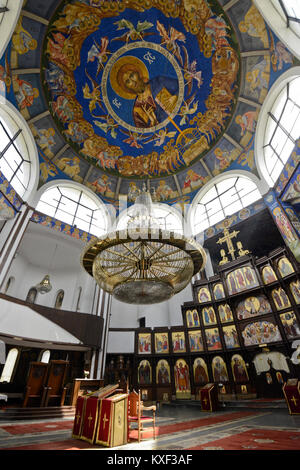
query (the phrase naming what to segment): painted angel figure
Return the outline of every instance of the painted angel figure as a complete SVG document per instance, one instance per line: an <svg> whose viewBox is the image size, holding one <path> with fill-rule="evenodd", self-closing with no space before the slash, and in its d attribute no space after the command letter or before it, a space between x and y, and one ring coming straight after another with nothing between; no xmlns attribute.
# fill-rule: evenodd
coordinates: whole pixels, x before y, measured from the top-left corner
<svg viewBox="0 0 300 470"><path fill-rule="evenodd" d="M129 30L122 35L123 36L115 37L112 41L119 40L124 41L127 43L131 40L135 41L136 40L144 40L144 37L154 33L146 32L146 30L152 28L153 24L147 21L142 21L144 22L138 21L136 28L129 20L123 19L113 23L117 26L117 30L125 29Z"/></svg>
<svg viewBox="0 0 300 470"><path fill-rule="evenodd" d="M97 103L99 105L102 110L104 110L102 103L101 95L100 86L86 71L86 74L90 80L92 85L92 86L91 90L87 82L85 85L82 89L84 98L90 101L89 104L89 108L90 112L94 111L96 107Z"/></svg>
<svg viewBox="0 0 300 470"><path fill-rule="evenodd" d="M99 45L94 39L94 43L88 53L88 62L93 62L97 59L98 63L96 75L97 77L100 71L104 67L103 63L107 61L107 56L109 53L107 49L109 42L108 38L106 37L102 37L101 40L101 45Z"/></svg>
<svg viewBox="0 0 300 470"><path fill-rule="evenodd" d="M228 34L227 30L230 29L230 26L226 24L225 20L219 16L214 18L212 17L207 20L205 24L205 31L208 36L212 36L212 44L214 50L218 49L224 46L230 46L227 40Z"/></svg>
<svg viewBox="0 0 300 470"><path fill-rule="evenodd" d="M198 89L202 85L203 81L202 76L202 71L198 70L197 69L197 60L193 60L190 64L189 59L188 52L185 46L181 46L184 52L185 61L183 70L184 72L184 76L188 90L188 95L191 93L193 84L193 80L196 80Z"/></svg>
<svg viewBox="0 0 300 470"><path fill-rule="evenodd" d="M180 110L179 114L181 117L180 125L184 125L187 123L187 119L188 115L194 114L197 111L198 107L198 101L194 101L195 94L193 96L185 101Z"/></svg>
<svg viewBox="0 0 300 470"><path fill-rule="evenodd" d="M180 41L185 42L186 38L184 34L172 27L170 27L168 31L165 29L164 25L157 20L156 26L159 33L161 37L161 45L165 45L167 49L174 53L176 57L180 62L182 65L182 58L180 52L180 48L178 44L177 45L177 41Z"/></svg>

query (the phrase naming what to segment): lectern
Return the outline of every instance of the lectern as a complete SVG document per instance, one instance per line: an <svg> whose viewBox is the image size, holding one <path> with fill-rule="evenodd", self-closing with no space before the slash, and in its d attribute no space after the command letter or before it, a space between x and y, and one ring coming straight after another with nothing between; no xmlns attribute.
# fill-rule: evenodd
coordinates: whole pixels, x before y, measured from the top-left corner
<svg viewBox="0 0 300 470"><path fill-rule="evenodd" d="M102 399L100 403L99 417L96 436L96 444L98 444L109 447L113 447L123 445L128 442L128 394L121 393L108 398Z"/></svg>
<svg viewBox="0 0 300 470"><path fill-rule="evenodd" d="M209 412L217 411L218 407L218 397L217 386L214 384L207 384L200 390L200 394L201 406L202 411L211 411Z"/></svg>
<svg viewBox="0 0 300 470"><path fill-rule="evenodd" d="M286 383L284 384L282 389L288 406L289 412L289 414L293 415L300 414L300 380L299 382L297 378L291 378L293 379L288 379Z"/></svg>
<svg viewBox="0 0 300 470"><path fill-rule="evenodd" d="M72 438L77 438L88 442L92 444L96 443L107 446L115 446L127 443L127 434L128 422L127 418L128 398L128 394L124 393L120 393L119 384L114 385L109 385L87 395L78 397L76 405L75 415L72 434Z"/></svg>

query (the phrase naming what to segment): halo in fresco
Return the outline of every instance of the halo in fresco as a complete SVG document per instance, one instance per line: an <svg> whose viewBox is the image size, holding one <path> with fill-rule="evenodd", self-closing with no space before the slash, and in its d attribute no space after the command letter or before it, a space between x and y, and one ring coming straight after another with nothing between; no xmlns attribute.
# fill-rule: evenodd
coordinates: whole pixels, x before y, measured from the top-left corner
<svg viewBox="0 0 300 470"><path fill-rule="evenodd" d="M90 164L119 177L140 178L164 177L179 172L201 158L213 147L224 132L231 119L235 106L239 89L240 69L240 60L235 33L225 13L219 5L210 6L206 1L199 1L196 8L190 8L190 1L129 0L125 2L102 2L93 6L78 1L62 2L49 24L43 47L42 62L42 74L45 97L50 104L50 111L58 128L71 147Z"/></svg>

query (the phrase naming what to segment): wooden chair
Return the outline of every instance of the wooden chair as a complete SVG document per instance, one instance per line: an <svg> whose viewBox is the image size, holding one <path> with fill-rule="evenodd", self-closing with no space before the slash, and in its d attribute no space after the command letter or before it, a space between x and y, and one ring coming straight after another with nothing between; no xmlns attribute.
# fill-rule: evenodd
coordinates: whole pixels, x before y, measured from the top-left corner
<svg viewBox="0 0 300 470"><path fill-rule="evenodd" d="M34 401L40 401L40 406L42 406L42 400L44 388L48 370L48 364L41 362L31 362L28 373L26 388L22 407L27 407L29 400Z"/></svg>
<svg viewBox="0 0 300 470"><path fill-rule="evenodd" d="M149 428L153 427L153 437L155 440L155 421L156 405L144 406L142 399L141 401L140 390L138 393L133 390L128 397L128 429L137 429L138 435L138 442L140 442L142 438L142 433L149 430ZM148 411L152 411L152 416L142 414L145 410ZM145 428L142 426L146 423L152 423L152 426L148 426ZM134 426L133 428L133 424L137 425L137 428Z"/></svg>
<svg viewBox="0 0 300 470"><path fill-rule="evenodd" d="M60 360L51 360L49 366L49 372L47 382L44 388L43 401L43 406L47 407L49 403L50 399L55 399L56 402L58 402L59 406L63 406L64 404L67 388L64 386L66 377L67 370L69 363L68 361Z"/></svg>

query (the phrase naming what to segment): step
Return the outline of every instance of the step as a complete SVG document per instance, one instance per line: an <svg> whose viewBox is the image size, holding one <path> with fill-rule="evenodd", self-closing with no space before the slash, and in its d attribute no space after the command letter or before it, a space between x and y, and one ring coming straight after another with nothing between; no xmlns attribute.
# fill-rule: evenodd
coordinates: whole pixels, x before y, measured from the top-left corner
<svg viewBox="0 0 300 470"><path fill-rule="evenodd" d="M49 419L58 418L75 417L75 407L69 406L63 406L61 407L43 407L37 408L33 407L29 408L12 408L12 407L0 410L0 421L15 420L38 419Z"/></svg>

